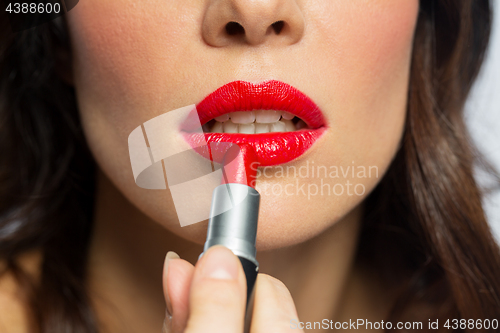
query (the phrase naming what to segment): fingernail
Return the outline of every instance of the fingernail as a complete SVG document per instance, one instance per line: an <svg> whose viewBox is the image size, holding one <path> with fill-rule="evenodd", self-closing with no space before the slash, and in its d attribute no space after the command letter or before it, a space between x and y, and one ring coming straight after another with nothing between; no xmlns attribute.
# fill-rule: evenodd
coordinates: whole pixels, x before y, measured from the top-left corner
<svg viewBox="0 0 500 333"><path fill-rule="evenodd" d="M166 255L164 265L164 273L168 280L168 268L171 260L174 259L180 259L179 255L173 251L169 251ZM169 316L171 317L173 312L171 303L169 295L167 290L166 295L166 303L167 311L166 309L167 314L167 318Z"/></svg>
<svg viewBox="0 0 500 333"><path fill-rule="evenodd" d="M208 250L203 257L204 258L203 269L203 275L207 278L215 279L220 280L236 280L238 276L238 260L236 256L228 249L224 247L220 246L214 246Z"/></svg>

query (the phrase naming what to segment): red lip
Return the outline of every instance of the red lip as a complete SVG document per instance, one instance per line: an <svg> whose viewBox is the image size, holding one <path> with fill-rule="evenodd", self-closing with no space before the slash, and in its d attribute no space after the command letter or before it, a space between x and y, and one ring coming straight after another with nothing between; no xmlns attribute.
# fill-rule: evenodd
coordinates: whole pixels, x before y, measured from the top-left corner
<svg viewBox="0 0 500 333"><path fill-rule="evenodd" d="M211 151L207 152L202 149L198 151L207 158L209 153L214 161L219 162L229 145L223 143L247 143L253 147L262 166L276 165L288 162L300 156L307 151L326 129L325 120L318 106L307 96L295 88L283 82L272 80L258 84L242 81L234 81L219 88L209 95L196 106L197 115L190 115L199 118L199 122L203 125L214 118L227 113L239 111L266 110L275 110L286 111L293 114L303 120L309 128L291 132L277 132L257 134L217 133L198 133L193 133L193 122L188 119L182 124L181 129L187 142L193 147L206 147L205 142L210 145Z"/></svg>

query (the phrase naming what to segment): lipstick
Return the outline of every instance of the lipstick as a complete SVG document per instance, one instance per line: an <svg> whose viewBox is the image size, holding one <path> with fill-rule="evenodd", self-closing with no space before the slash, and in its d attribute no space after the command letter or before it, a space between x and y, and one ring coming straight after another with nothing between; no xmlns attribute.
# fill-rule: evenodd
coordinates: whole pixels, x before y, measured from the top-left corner
<svg viewBox="0 0 500 333"><path fill-rule="evenodd" d="M222 184L238 184L247 185L255 189L256 174L258 162L258 159L253 148L248 144L241 144L239 145L233 145L229 148L224 156L222 172L223 170Z"/></svg>
<svg viewBox="0 0 500 333"><path fill-rule="evenodd" d="M257 167L256 169L257 157L251 145L241 145L232 145L224 156L223 165L223 174L221 185L215 188L213 194L207 236L204 248L204 252L213 245L222 245L230 249L240 260L246 277L247 289L247 308L251 296L258 272L259 265L256 259L256 239L260 198L260 194L254 189Z"/></svg>

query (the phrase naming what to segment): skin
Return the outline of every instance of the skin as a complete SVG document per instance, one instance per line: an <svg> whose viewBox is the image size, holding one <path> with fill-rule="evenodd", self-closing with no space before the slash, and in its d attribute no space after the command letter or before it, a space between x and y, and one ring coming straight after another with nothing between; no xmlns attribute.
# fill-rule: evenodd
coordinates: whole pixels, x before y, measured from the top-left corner
<svg viewBox="0 0 500 333"><path fill-rule="evenodd" d="M301 321L362 319L382 320L391 300L354 262L364 200L386 171L399 146L404 124L413 36L418 10L418 1L381 0L330 1L282 0L188 0L184 1L88 0L81 2L67 15L73 51L72 82L76 89L81 118L87 140L99 167L94 234L89 255L89 288L102 328L115 332L157 332L165 314L165 298L173 318L165 323L173 332L214 332L241 332L244 308L242 271L233 255L224 249L213 249L194 266L206 236L206 222L180 227L169 191L142 190L133 181L126 139L131 131L144 122L170 110L197 103L220 86L235 80L258 82L273 79L291 84L309 96L321 109L327 121L328 130L307 153L289 164L298 168L308 166L375 166L379 177L354 177L349 173L338 178L299 178L300 184L362 184L365 190L362 195L315 195L309 199L301 195L274 194L265 188L295 184L295 177L278 177L270 170L271 177L259 177L256 188L262 193L257 246L262 273L257 281L253 332L286 332L290 319L299 317ZM245 29L245 35L224 35L224 25L237 20ZM278 36L268 27L279 20L285 21L285 28ZM175 250L183 260L171 254L163 267L165 252ZM212 279L208 272L218 270L223 279Z"/></svg>

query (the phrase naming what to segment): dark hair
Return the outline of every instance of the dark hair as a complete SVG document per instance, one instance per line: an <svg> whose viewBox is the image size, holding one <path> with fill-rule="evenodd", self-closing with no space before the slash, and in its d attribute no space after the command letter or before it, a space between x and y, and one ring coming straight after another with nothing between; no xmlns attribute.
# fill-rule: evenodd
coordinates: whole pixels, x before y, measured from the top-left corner
<svg viewBox="0 0 500 333"><path fill-rule="evenodd" d="M463 118L464 104L480 68L489 38L491 25L491 10L488 0L464 1L447 0L439 1L420 1L420 12L415 33L413 57L411 66L406 125L400 149L387 174L367 200L365 225L360 242L359 258L368 263L378 265L382 281L400 290L389 320L393 322L405 315L420 319L426 325L428 319L463 319L500 319L500 251L493 238L482 209L481 194L472 173L475 160L487 167L471 143Z"/></svg>
<svg viewBox="0 0 500 333"><path fill-rule="evenodd" d="M406 126L400 149L389 170L375 190L366 201L365 218L358 255L359 260L375 268L381 280L396 290L398 296L389 320L393 322L406 318L431 318L500 319L500 252L492 237L481 206L481 194L473 177L473 165L476 155L468 138L462 115L465 100L481 65L489 37L492 11L488 0L421 0L414 42ZM96 320L90 305L85 286L85 272L87 249L91 232L94 188L94 163L85 142L78 115L74 89L60 78L70 64L69 39L63 18L16 34L10 33L3 18L0 29L0 181L0 258L6 262L6 271L12 272L24 288L33 330L43 333L97 332ZM19 255L31 249L41 249L43 256L40 279L36 281L20 267L16 260Z"/></svg>
<svg viewBox="0 0 500 333"><path fill-rule="evenodd" d="M0 259L6 262L5 270L10 272L17 278L24 292L24 300L28 307L32 332L97 332L94 317L90 308L84 282L87 251L92 223L94 184L94 162L87 148L78 116L74 89L62 81L57 74L57 66L67 64L70 56L68 35L62 19L15 34L10 33L7 19L0 17L0 113ZM40 278L37 282L20 267L16 259L20 254L32 249L41 249L43 257Z"/></svg>

